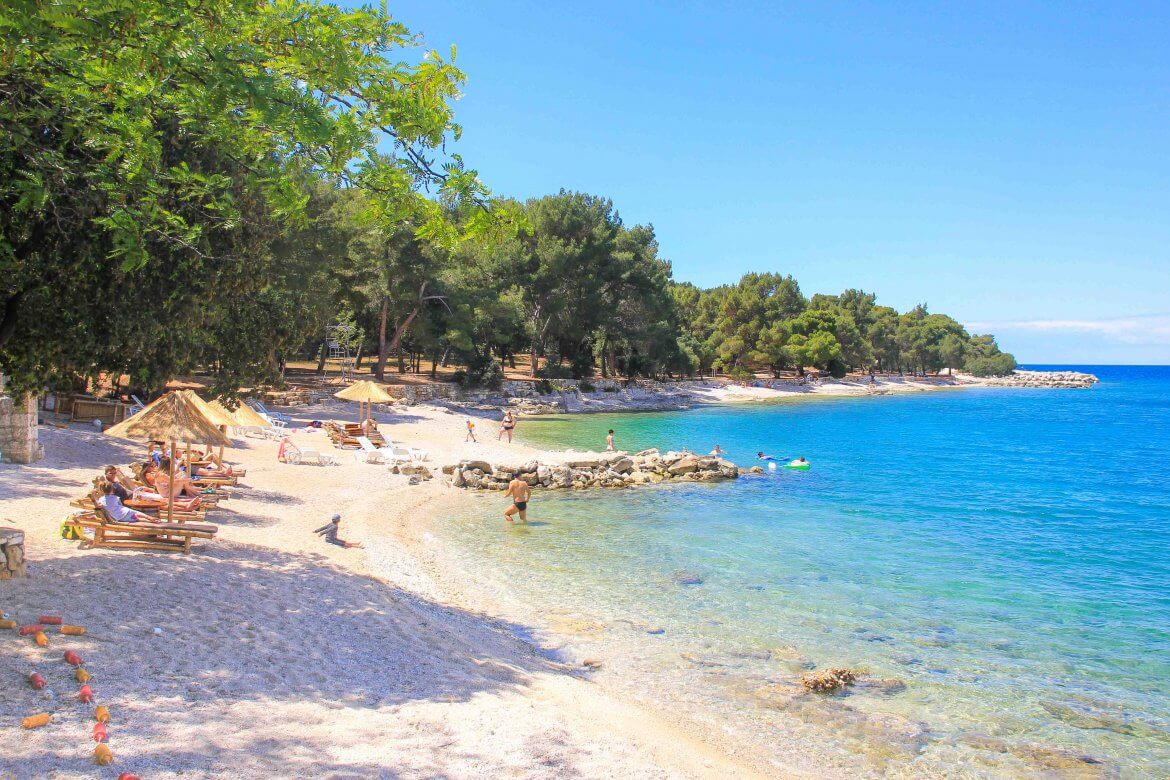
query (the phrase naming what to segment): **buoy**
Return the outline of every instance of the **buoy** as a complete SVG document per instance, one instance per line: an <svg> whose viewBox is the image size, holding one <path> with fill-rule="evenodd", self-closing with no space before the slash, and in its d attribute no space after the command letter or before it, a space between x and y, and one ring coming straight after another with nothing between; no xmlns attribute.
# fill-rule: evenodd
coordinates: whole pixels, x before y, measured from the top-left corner
<svg viewBox="0 0 1170 780"><path fill-rule="evenodd" d="M112 752L107 744L101 743L95 749L94 754L95 760L98 765L106 766L113 762L113 757Z"/></svg>
<svg viewBox="0 0 1170 780"><path fill-rule="evenodd" d="M103 743L107 741L108 737L108 733L106 723L94 723L93 732L93 740L98 743Z"/></svg>
<svg viewBox="0 0 1170 780"><path fill-rule="evenodd" d="M33 624L29 625L26 625L19 628L18 632L20 636L26 636L35 634L43 631L43 626L39 624Z"/></svg>
<svg viewBox="0 0 1170 780"><path fill-rule="evenodd" d="M12 629L17 627L16 621L11 619L4 618L0 620L0 629Z"/></svg>
<svg viewBox="0 0 1170 780"><path fill-rule="evenodd" d="M37 632L34 636L34 640L37 645L43 647L49 647L49 642L47 636L42 630L41 632Z"/></svg>
<svg viewBox="0 0 1170 780"><path fill-rule="evenodd" d="M117 780L141 780L138 776L128 773L122 773L118 776Z"/></svg>
<svg viewBox="0 0 1170 780"><path fill-rule="evenodd" d="M110 714L107 706L103 705L100 705L95 708L94 713L95 720L100 723L107 723L110 719Z"/></svg>
<svg viewBox="0 0 1170 780"><path fill-rule="evenodd" d="M50 713L41 713L24 718L21 723L22 728L27 729L37 728L45 725L49 723L51 719Z"/></svg>
<svg viewBox="0 0 1170 780"><path fill-rule="evenodd" d="M81 658L73 651L69 650L64 652L64 660L71 665L76 666L80 666L82 662Z"/></svg>
<svg viewBox="0 0 1170 780"><path fill-rule="evenodd" d="M59 632L66 635L77 636L85 635L86 631L85 627L69 625L62 625Z"/></svg>
<svg viewBox="0 0 1170 780"><path fill-rule="evenodd" d="M91 703L93 700L93 693L89 685L86 684L81 686L79 693L79 698L82 703Z"/></svg>
<svg viewBox="0 0 1170 780"><path fill-rule="evenodd" d="M59 616L47 615L41 615L39 619L39 623L46 625L54 625L61 626L64 620Z"/></svg>
<svg viewBox="0 0 1170 780"><path fill-rule="evenodd" d="M29 682L32 688L37 690L44 689L46 682L42 675L36 672L32 672L29 676Z"/></svg>
<svg viewBox="0 0 1170 780"><path fill-rule="evenodd" d="M75 669L75 676L78 683L87 683L93 676L80 666Z"/></svg>

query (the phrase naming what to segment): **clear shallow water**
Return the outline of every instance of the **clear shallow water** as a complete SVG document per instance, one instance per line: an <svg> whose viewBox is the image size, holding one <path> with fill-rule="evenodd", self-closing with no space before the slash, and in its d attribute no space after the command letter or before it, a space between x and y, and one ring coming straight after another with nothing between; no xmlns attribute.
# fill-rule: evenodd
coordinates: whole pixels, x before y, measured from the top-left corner
<svg viewBox="0 0 1170 780"><path fill-rule="evenodd" d="M638 655L638 671L684 681L688 703L758 729L792 725L743 693L799 672L799 664L864 666L875 676L903 679L908 689L893 696L851 696L847 706L863 712L891 712L927 726L926 737L881 768L1026 775L1044 766L1002 746L1040 745L1089 752L1138 777L1170 777L1170 368L1087 367L1103 380L1092 390L971 390L888 397L801 400L773 405L630 415L589 415L525 421L518 431L524 440L544 445L601 449L606 429L615 428L619 447L632 451L653 446L706 452L717 442L741 465L754 465L758 449L782 459L804 454L814 465L807 473L785 471L719 484L609 491L538 493L530 512L543 523L525 531L500 527L480 514L455 519L442 531L468 561L544 614L589 615L664 628L661 636L606 637ZM673 580L683 570L701 575L702 585L681 587ZM990 750L973 735L1002 739Z"/></svg>

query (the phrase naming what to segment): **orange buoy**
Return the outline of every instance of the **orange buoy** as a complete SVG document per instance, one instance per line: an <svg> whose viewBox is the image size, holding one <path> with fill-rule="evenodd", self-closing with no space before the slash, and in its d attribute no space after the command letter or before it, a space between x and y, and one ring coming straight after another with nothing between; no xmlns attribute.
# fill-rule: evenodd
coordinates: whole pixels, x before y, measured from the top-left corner
<svg viewBox="0 0 1170 780"><path fill-rule="evenodd" d="M49 723L51 719L50 713L41 713L24 718L21 723L22 728L27 729L37 728L45 725Z"/></svg>
<svg viewBox="0 0 1170 780"><path fill-rule="evenodd" d="M86 703L91 703L93 700L93 693L89 685L82 685L79 691L79 697L81 702Z"/></svg>
<svg viewBox="0 0 1170 780"><path fill-rule="evenodd" d="M118 776L117 780L140 780L139 777L130 773L122 773Z"/></svg>
<svg viewBox="0 0 1170 780"><path fill-rule="evenodd" d="M75 677L78 683L85 683L92 679L92 675L85 670L84 668L79 666L75 671Z"/></svg>
<svg viewBox="0 0 1170 780"><path fill-rule="evenodd" d="M39 623L47 625L55 625L59 626L62 625L63 621L62 617L50 615L41 615L39 618Z"/></svg>
<svg viewBox="0 0 1170 780"><path fill-rule="evenodd" d="M39 624L31 624L20 627L18 630L19 636L26 636L35 634L43 631L43 626Z"/></svg>
<svg viewBox="0 0 1170 780"><path fill-rule="evenodd" d="M106 742L108 738L108 733L106 723L95 723L93 729L93 739L95 742L102 743Z"/></svg>
<svg viewBox="0 0 1170 780"><path fill-rule="evenodd" d="M95 760L97 764L104 766L111 764L113 761L113 757L112 752L106 744L103 743L96 746L94 753Z"/></svg>
<svg viewBox="0 0 1170 780"><path fill-rule="evenodd" d="M29 676L29 682L32 688L39 690L44 688L46 686L46 682L42 675L36 672L32 672Z"/></svg>
<svg viewBox="0 0 1170 780"><path fill-rule="evenodd" d="M62 625L59 632L66 635L77 636L85 635L86 631L85 627L69 625Z"/></svg>
<svg viewBox="0 0 1170 780"><path fill-rule="evenodd" d="M110 719L110 714L107 706L103 705L100 705L95 708L94 713L95 720L100 723L107 723Z"/></svg>
<svg viewBox="0 0 1170 780"><path fill-rule="evenodd" d="M46 634L42 631L38 632L34 635L34 640L37 645L43 647L49 647L49 641Z"/></svg>
<svg viewBox="0 0 1170 780"><path fill-rule="evenodd" d="M0 629L12 629L17 627L17 624L15 620L3 618L0 618Z"/></svg>
<svg viewBox="0 0 1170 780"><path fill-rule="evenodd" d="M76 666L80 666L82 662L81 658L72 649L64 652L64 660L71 665Z"/></svg>

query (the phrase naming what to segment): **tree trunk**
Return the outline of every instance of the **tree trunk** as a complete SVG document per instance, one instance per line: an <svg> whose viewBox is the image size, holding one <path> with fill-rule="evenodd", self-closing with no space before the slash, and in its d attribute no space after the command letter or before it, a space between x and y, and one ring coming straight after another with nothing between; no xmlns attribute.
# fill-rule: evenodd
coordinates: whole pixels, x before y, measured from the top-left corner
<svg viewBox="0 0 1170 780"><path fill-rule="evenodd" d="M535 345L530 348L530 378L536 378L538 353Z"/></svg>
<svg viewBox="0 0 1170 780"><path fill-rule="evenodd" d="M378 358L374 373L377 379L382 380L384 379L385 366L387 357L387 331L388 309L389 304L388 297L384 297L382 303L379 315L378 352Z"/></svg>
<svg viewBox="0 0 1170 780"><path fill-rule="evenodd" d="M448 361L450 352L450 348L449 346L444 349L440 362L440 366L446 368L448 364ZM513 366L514 369L514 363Z"/></svg>
<svg viewBox="0 0 1170 780"><path fill-rule="evenodd" d="M437 377L438 356L437 352L432 351L431 356L431 364L430 375L431 379L436 379Z"/></svg>
<svg viewBox="0 0 1170 780"><path fill-rule="evenodd" d="M317 374L321 375L325 373L325 365L328 352L328 331L322 341L319 359L316 371Z"/></svg>

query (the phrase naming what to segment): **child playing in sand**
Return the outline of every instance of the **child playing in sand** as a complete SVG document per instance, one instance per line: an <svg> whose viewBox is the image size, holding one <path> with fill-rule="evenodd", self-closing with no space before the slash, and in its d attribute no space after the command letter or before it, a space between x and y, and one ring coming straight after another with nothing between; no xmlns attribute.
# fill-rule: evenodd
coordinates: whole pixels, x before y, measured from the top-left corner
<svg viewBox="0 0 1170 780"><path fill-rule="evenodd" d="M470 418L466 420L467 432L465 438L465 442L468 441L477 442L475 434L475 424Z"/></svg>
<svg viewBox="0 0 1170 780"><path fill-rule="evenodd" d="M358 542L351 542L339 538L338 534L341 516L338 512L332 515L331 522L320 528L315 529L314 533L323 536L328 543L347 548L362 548L362 543Z"/></svg>

